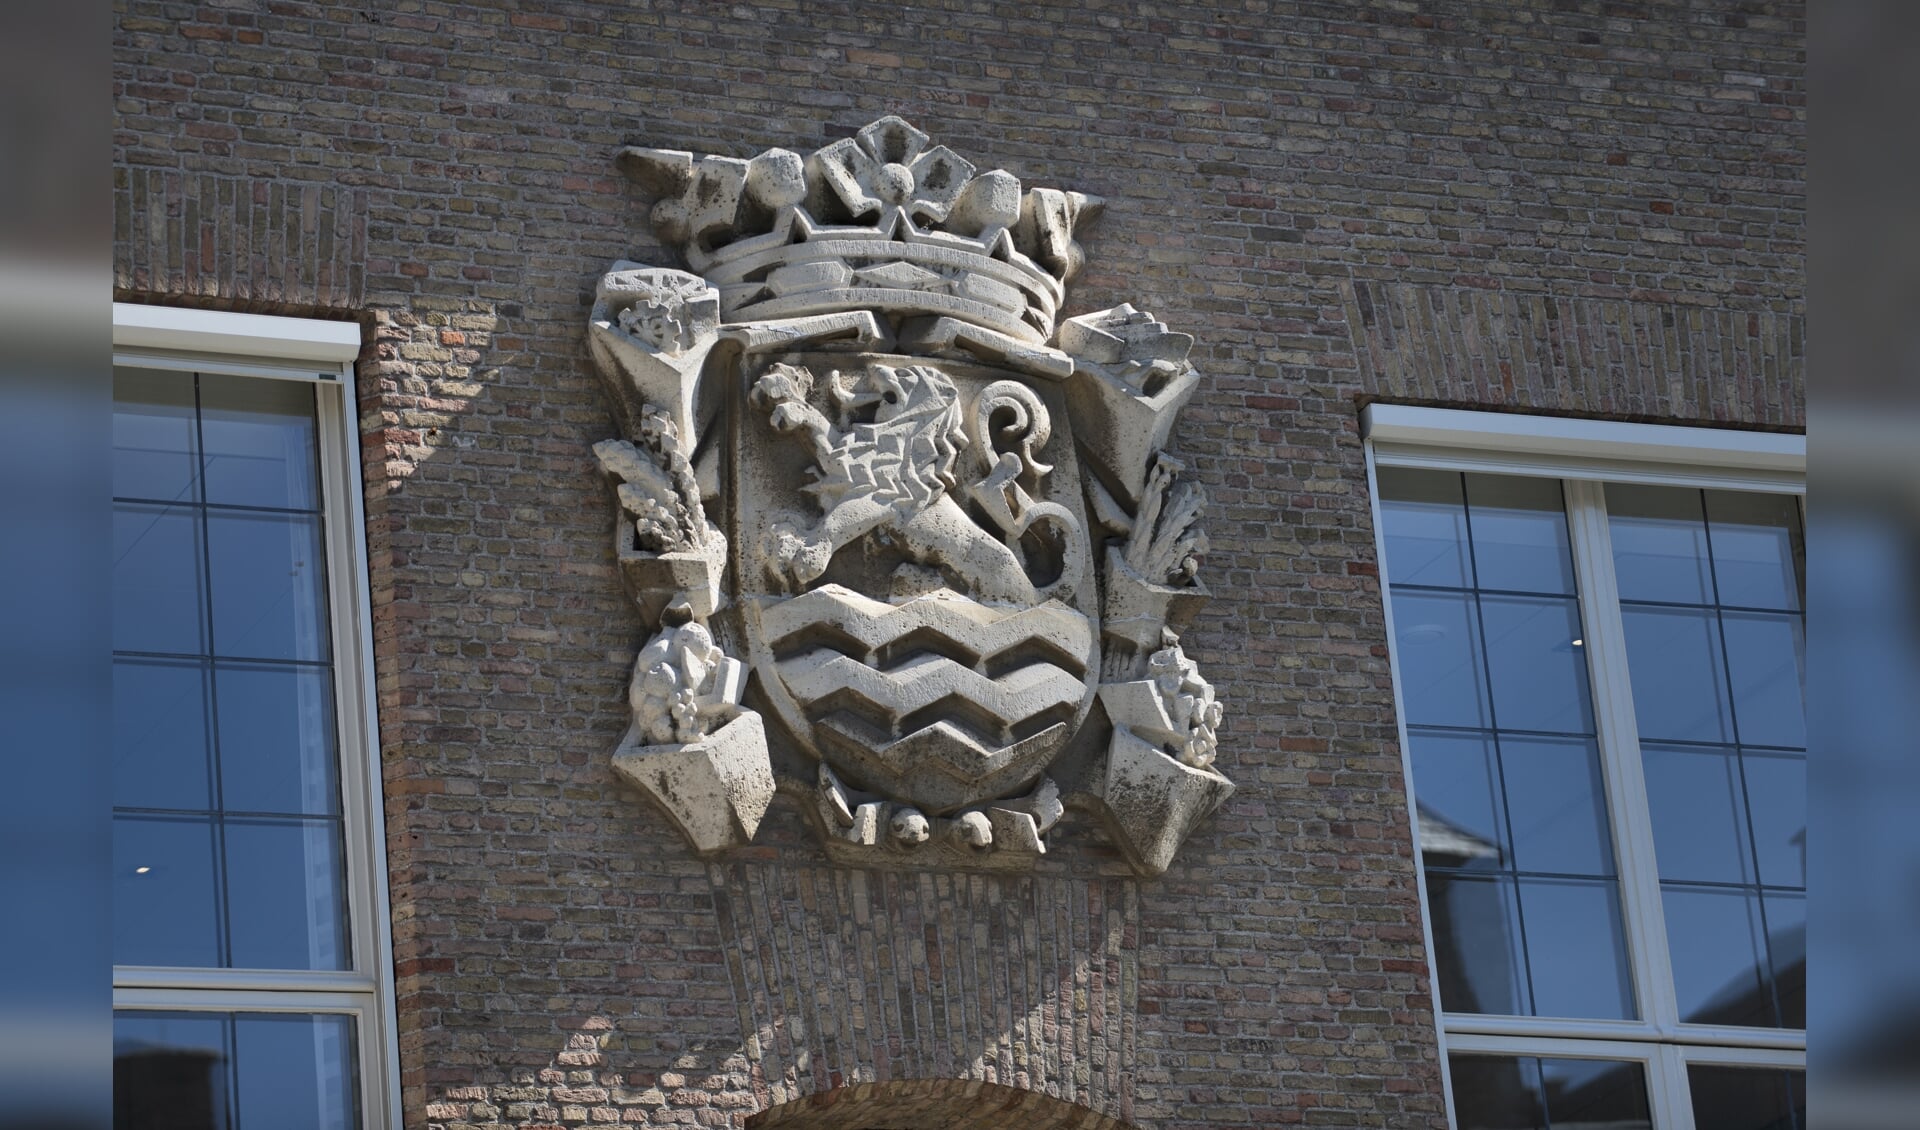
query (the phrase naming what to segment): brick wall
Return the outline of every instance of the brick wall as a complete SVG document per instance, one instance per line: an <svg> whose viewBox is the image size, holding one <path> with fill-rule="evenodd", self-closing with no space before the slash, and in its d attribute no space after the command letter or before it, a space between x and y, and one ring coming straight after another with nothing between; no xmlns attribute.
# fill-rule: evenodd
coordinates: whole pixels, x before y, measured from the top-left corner
<svg viewBox="0 0 1920 1130"><path fill-rule="evenodd" d="M382 3L119 1L115 52L117 297L360 318L372 329L360 373L405 1094L410 1126L731 1125L818 1088L939 1075L1034 1089L1142 1127L1441 1124L1440 1086L1357 423L1367 398L1789 429L1803 424L1804 26L1797 4L1741 2L1009 3ZM1068 832L1035 877L916 880L832 871L783 799L756 848L709 867L609 771L606 757L626 723L622 692L640 631L611 569L607 501L587 448L613 431L584 355L583 319L595 277L617 257L672 264L644 226L646 202L611 165L621 143L747 155L771 145L807 150L893 111L979 163L1107 198L1069 313L1130 301L1196 336L1204 383L1175 435L1212 490L1212 607L1186 644L1231 703L1220 762L1240 788L1161 879L1135 883L1094 834ZM987 1009L908 1017L934 968L942 985L983 938L1026 979L1018 992L971 966ZM1048 948L953 924L1004 919L1028 907ZM892 937L891 960L831 961L837 946Z"/></svg>

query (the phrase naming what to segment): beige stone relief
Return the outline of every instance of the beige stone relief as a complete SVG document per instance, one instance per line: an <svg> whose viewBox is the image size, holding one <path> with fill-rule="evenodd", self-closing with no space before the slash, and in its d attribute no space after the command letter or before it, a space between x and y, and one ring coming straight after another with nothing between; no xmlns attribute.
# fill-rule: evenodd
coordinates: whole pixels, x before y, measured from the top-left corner
<svg viewBox="0 0 1920 1130"><path fill-rule="evenodd" d="M1101 210L1099 200L985 172L895 117L804 157L778 148L747 160L629 147L621 166L657 197L652 223L691 271L618 263L599 283L588 338L624 436L595 445L619 506L615 551L623 579L651 632L630 680L631 729L613 757L617 773L648 794L703 854L751 842L776 791L789 791L814 819L832 858L861 865L1025 868L1047 850L1046 833L1071 811L1093 815L1138 871L1160 873L1189 833L1234 787L1213 765L1222 706L1178 641L1203 603L1204 491L1164 446L1176 414L1195 390L1190 338L1127 306L1059 321L1066 285L1083 261L1073 233Z"/></svg>

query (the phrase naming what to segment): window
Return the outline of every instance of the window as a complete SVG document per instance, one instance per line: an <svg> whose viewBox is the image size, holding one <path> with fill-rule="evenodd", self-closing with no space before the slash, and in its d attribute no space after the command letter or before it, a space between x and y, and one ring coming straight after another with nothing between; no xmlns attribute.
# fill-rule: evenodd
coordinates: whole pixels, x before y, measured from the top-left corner
<svg viewBox="0 0 1920 1130"><path fill-rule="evenodd" d="M398 1125L390 951L370 673L370 637L351 390L358 325L115 304L113 456L115 1126L296 1127L337 1130Z"/></svg>
<svg viewBox="0 0 1920 1130"><path fill-rule="evenodd" d="M1660 1130L1798 1130L1805 1125L1805 782L1802 437L1371 405L1364 415L1396 688L1453 1123L1460 1130L1656 1127Z"/></svg>

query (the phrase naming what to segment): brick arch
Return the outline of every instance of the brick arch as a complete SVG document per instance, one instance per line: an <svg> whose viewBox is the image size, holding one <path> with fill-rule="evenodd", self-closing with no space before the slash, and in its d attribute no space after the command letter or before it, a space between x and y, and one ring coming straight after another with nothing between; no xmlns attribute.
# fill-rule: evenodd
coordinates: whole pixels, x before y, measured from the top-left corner
<svg viewBox="0 0 1920 1130"><path fill-rule="evenodd" d="M909 1079L841 1086L762 1110L746 1119L747 1130L1001 1130L1012 1125L1027 1130L1137 1130L1129 1123L1039 1092L998 1084L966 1079Z"/></svg>

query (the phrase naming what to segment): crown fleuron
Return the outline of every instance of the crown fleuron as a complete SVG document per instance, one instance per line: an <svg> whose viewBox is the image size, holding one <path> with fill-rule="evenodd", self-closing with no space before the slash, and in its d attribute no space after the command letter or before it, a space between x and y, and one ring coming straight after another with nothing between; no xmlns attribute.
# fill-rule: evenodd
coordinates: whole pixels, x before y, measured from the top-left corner
<svg viewBox="0 0 1920 1130"><path fill-rule="evenodd" d="M660 238L679 247L689 267L718 289L724 322L760 321L866 309L904 317L952 318L1033 346L1052 339L1066 284L1082 266L1074 230L1100 212L1099 198L1045 187L1023 191L1019 180L1002 169L979 173L973 164L898 117L888 116L805 157L776 147L748 160L628 146L620 152L620 167L659 197L650 216Z"/></svg>

